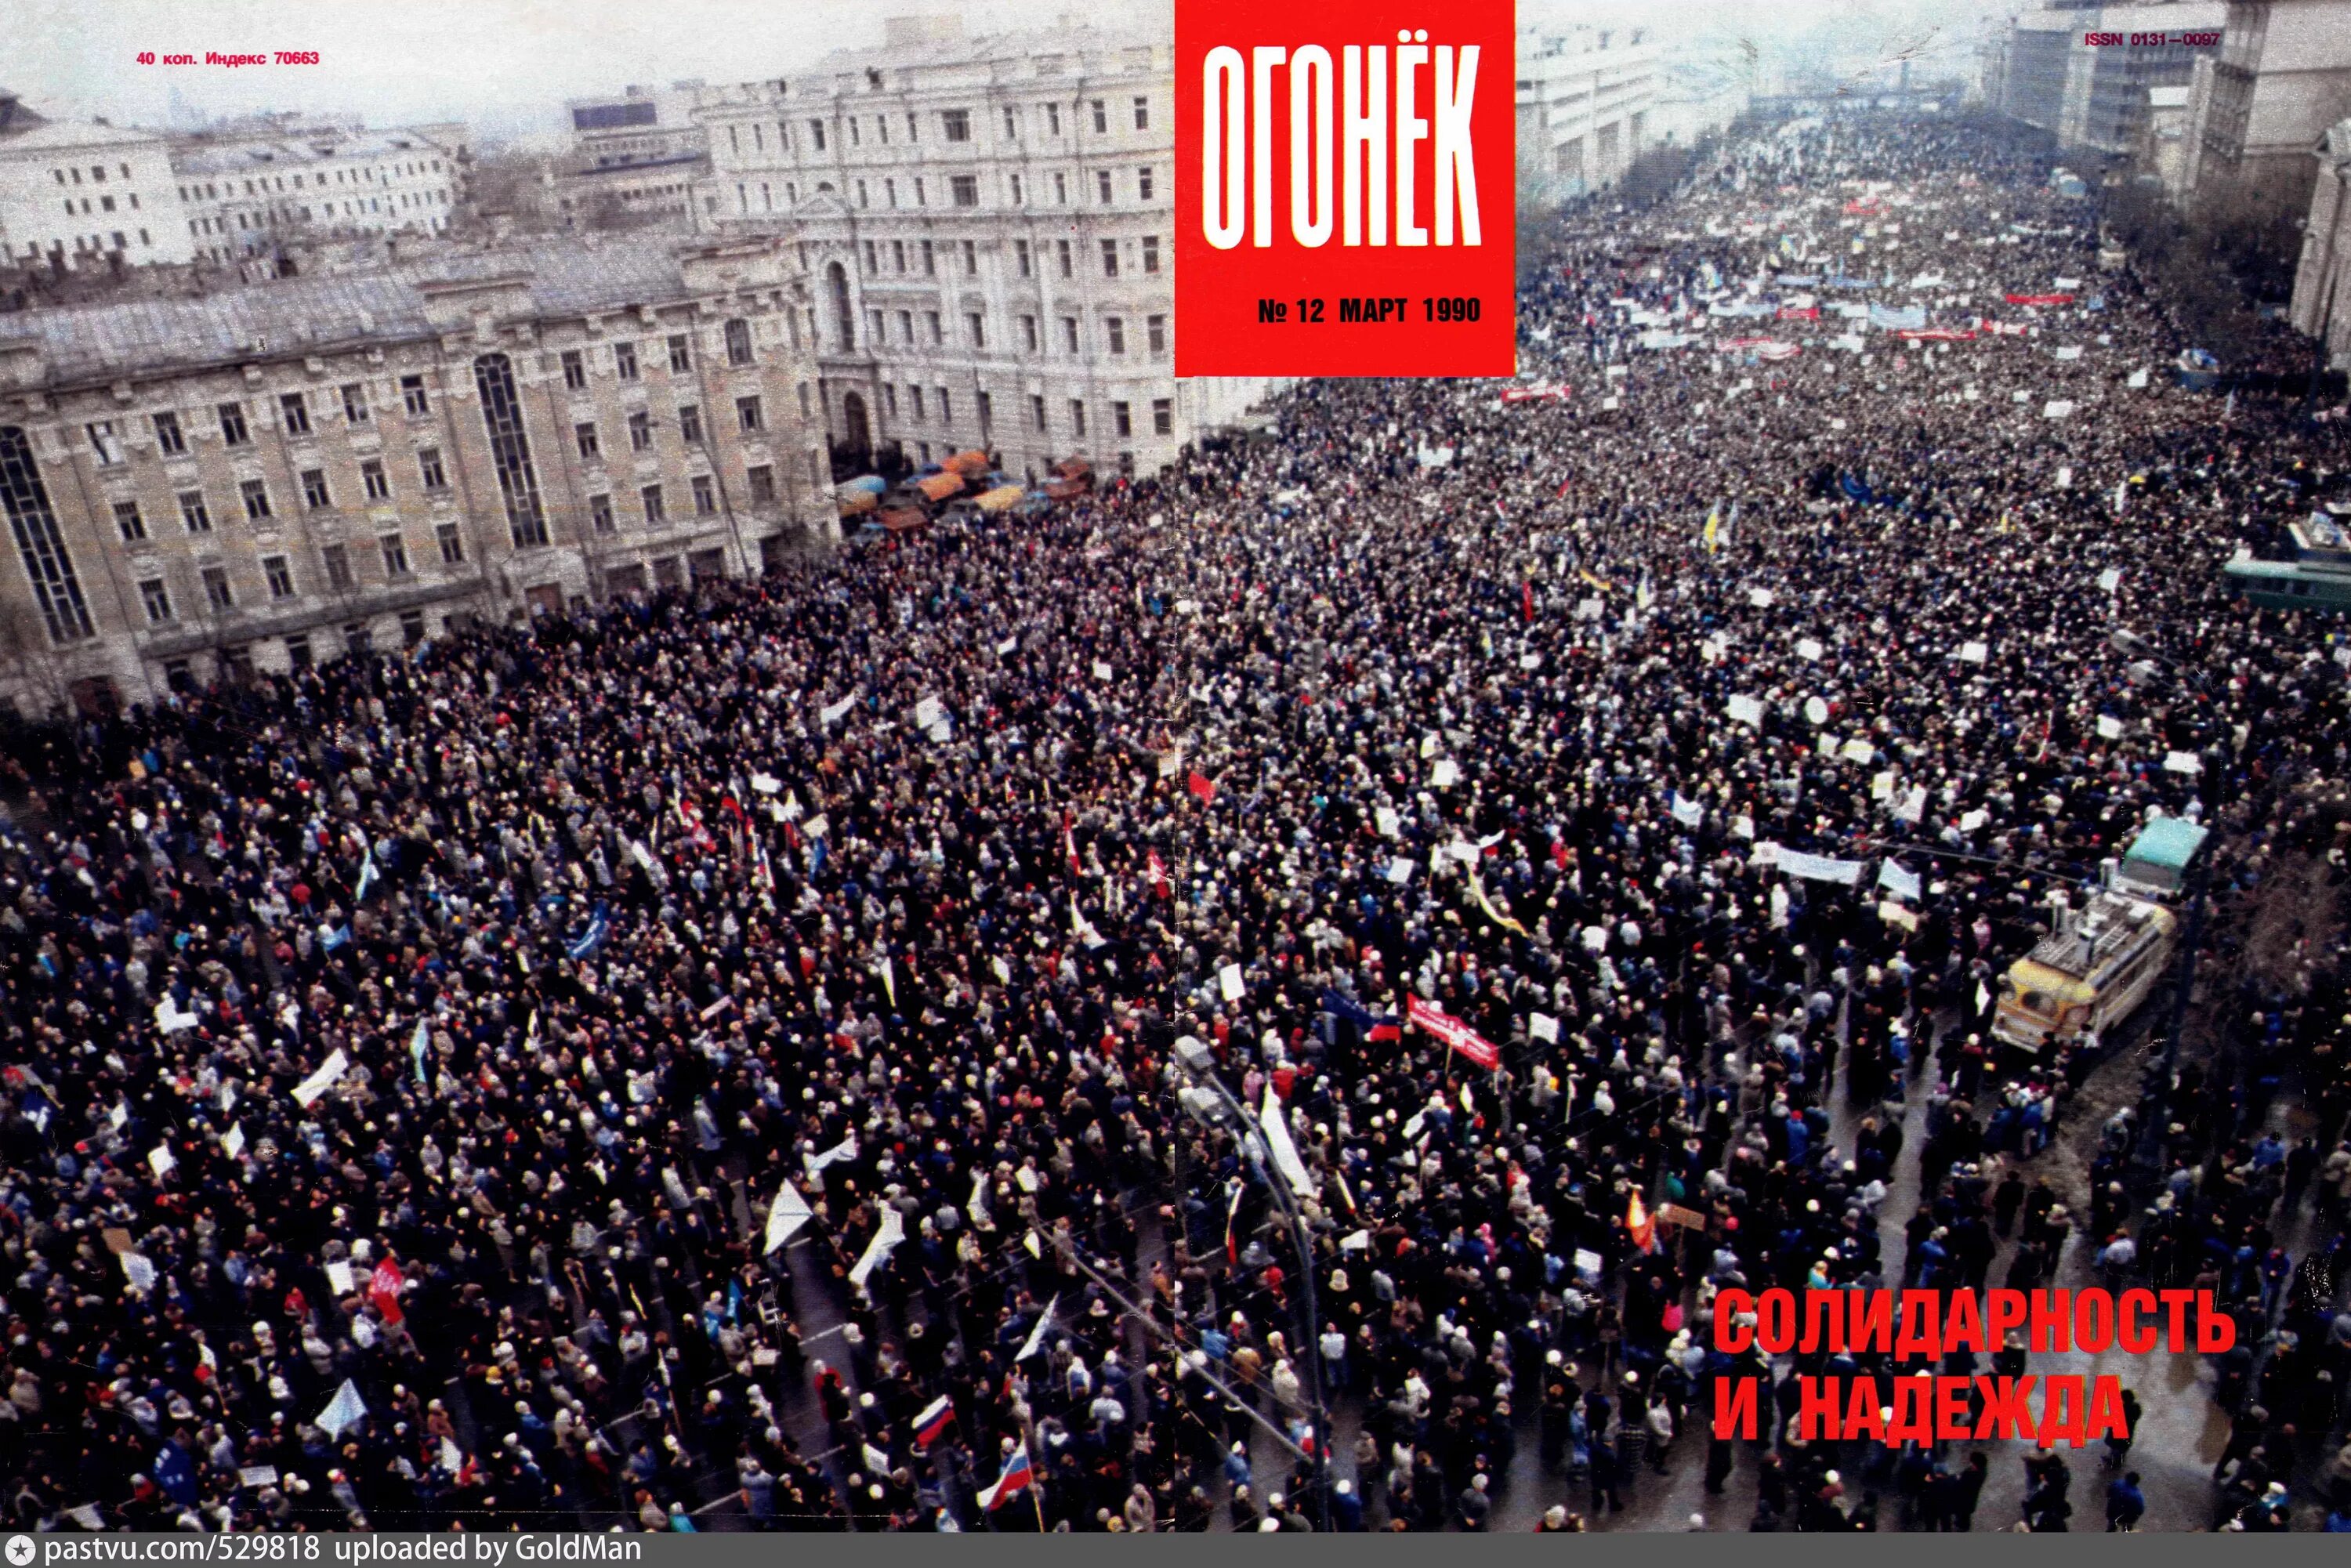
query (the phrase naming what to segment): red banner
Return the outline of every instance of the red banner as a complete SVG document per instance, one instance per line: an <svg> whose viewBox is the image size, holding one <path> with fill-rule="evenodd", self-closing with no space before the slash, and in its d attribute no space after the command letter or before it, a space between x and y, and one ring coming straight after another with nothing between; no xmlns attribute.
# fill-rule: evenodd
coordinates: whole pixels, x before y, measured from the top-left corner
<svg viewBox="0 0 2351 1568"><path fill-rule="evenodd" d="M1446 1043L1449 1050L1490 1071L1499 1066L1501 1057L1499 1049L1474 1031L1468 1024L1448 1015L1434 1004L1411 996L1407 1004L1407 1020Z"/></svg>
<svg viewBox="0 0 2351 1568"><path fill-rule="evenodd" d="M1976 339L1976 333L1970 330L1946 329L1899 329L1896 335L1902 340L1915 341L1968 341Z"/></svg>
<svg viewBox="0 0 2351 1568"><path fill-rule="evenodd" d="M1786 320L1802 319L1807 320L1817 320L1822 313L1817 306L1802 308L1783 307L1778 310L1778 319Z"/></svg>
<svg viewBox="0 0 2351 1568"><path fill-rule="evenodd" d="M1515 7L1511 0L1457 0L1436 10L1395 0L1362 0L1341 10L1314 0L1176 0L1175 21L1174 239L1176 375L1511 376L1514 372ZM1109 123L1081 126L1091 148L1127 135L1122 96Z"/></svg>
<svg viewBox="0 0 2351 1568"><path fill-rule="evenodd" d="M2060 306L2072 303L2075 297L2066 293L2037 295L2017 294L2012 293L2002 296L2007 302L2013 305L2032 306Z"/></svg>

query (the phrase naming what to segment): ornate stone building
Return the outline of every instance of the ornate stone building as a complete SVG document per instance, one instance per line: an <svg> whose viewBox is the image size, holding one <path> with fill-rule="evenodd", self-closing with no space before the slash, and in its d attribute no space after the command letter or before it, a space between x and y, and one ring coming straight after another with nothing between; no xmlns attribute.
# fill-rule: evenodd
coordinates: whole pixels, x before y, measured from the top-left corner
<svg viewBox="0 0 2351 1568"><path fill-rule="evenodd" d="M793 251L778 242L697 243L643 239L465 254L358 277L287 279L195 299L43 310L0 319L0 501L16 558L0 570L0 696L28 711L153 698L173 682L328 659L353 646L411 644L475 616L507 620L654 586L757 572L837 538L804 320L807 290Z"/></svg>
<svg viewBox="0 0 2351 1568"><path fill-rule="evenodd" d="M914 465L973 446L998 452L1009 473L1040 474L1059 458L1083 455L1103 472L1155 470L1200 432L1235 422L1267 389L1261 381L1201 378L1177 382L1173 372L1173 56L1169 41L1072 23L1055 31L965 37L954 17L893 21L882 49L838 53L795 75L707 93L698 111L713 167L695 217L705 231L784 234L799 246L810 277L825 419L845 468L859 467L891 443Z"/></svg>

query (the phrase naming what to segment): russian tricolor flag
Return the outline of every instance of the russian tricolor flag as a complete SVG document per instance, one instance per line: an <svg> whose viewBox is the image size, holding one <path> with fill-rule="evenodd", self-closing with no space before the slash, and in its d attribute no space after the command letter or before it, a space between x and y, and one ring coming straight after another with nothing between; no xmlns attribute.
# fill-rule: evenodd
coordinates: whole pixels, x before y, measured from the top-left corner
<svg viewBox="0 0 2351 1568"><path fill-rule="evenodd" d="M1029 1453L1024 1447L1014 1454L1006 1465L998 1481L981 1492L978 1500L985 1511L992 1512L1004 1503L1034 1485L1034 1475Z"/></svg>
<svg viewBox="0 0 2351 1568"><path fill-rule="evenodd" d="M950 1399L941 1396L917 1414L914 1424L914 1441L917 1448L926 1449L954 1423L954 1413Z"/></svg>

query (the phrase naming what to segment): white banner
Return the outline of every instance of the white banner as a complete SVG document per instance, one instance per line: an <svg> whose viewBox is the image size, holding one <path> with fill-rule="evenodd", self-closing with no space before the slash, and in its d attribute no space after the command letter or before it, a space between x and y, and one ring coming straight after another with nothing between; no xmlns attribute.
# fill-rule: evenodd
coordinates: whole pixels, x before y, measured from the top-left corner
<svg viewBox="0 0 2351 1568"><path fill-rule="evenodd" d="M1834 859L1782 848L1777 858L1778 869L1789 875L1851 886L1856 883L1865 866L1863 862Z"/></svg>
<svg viewBox="0 0 2351 1568"><path fill-rule="evenodd" d="M306 1110L338 1082L348 1070L349 1064L344 1052L338 1048L316 1071L293 1090L293 1096L300 1106Z"/></svg>

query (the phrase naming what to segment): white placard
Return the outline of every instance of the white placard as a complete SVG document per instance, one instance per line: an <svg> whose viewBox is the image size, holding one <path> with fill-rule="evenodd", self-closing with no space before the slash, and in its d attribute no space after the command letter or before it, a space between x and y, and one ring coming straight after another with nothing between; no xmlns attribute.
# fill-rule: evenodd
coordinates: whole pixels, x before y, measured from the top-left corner
<svg viewBox="0 0 2351 1568"><path fill-rule="evenodd" d="M1806 720L1817 728L1826 724L1830 716L1830 706L1823 698L1816 695L1807 698L1804 706Z"/></svg>
<svg viewBox="0 0 2351 1568"><path fill-rule="evenodd" d="M1876 751L1873 744L1860 737L1846 740L1839 754L1844 758L1865 766L1873 762L1876 758Z"/></svg>
<svg viewBox="0 0 2351 1568"><path fill-rule="evenodd" d="M2109 567L2101 572L2097 580L2098 587L2112 595L2118 588L2122 578L2121 569Z"/></svg>
<svg viewBox="0 0 2351 1568"><path fill-rule="evenodd" d="M1221 997L1227 1001L1238 1001L1243 994L1243 974L1241 967L1236 962L1223 966L1218 974L1218 982Z"/></svg>
<svg viewBox="0 0 2351 1568"><path fill-rule="evenodd" d="M1748 593L1748 602L1751 607L1761 608L1770 607L1775 601L1774 591L1765 588L1750 588Z"/></svg>
<svg viewBox="0 0 2351 1568"><path fill-rule="evenodd" d="M1095 680L1106 682L1114 679L1114 668L1106 661L1095 660L1092 664L1092 675Z"/></svg>
<svg viewBox="0 0 2351 1568"><path fill-rule="evenodd" d="M2044 405L2043 413L2045 418L2053 420L2061 420L2069 417L2075 408L2072 400L2051 400Z"/></svg>
<svg viewBox="0 0 2351 1568"><path fill-rule="evenodd" d="M1799 656L1809 662L1819 662L1824 655L1824 646L1816 639L1807 637L1798 640L1796 650Z"/></svg>
<svg viewBox="0 0 2351 1568"><path fill-rule="evenodd" d="M1387 870L1387 876L1391 883L1401 885L1409 883L1416 864L1412 859L1399 857L1392 861Z"/></svg>
<svg viewBox="0 0 2351 1568"><path fill-rule="evenodd" d="M1400 815L1394 808L1384 806L1374 807L1374 823L1376 831L1382 837L1394 840L1400 836Z"/></svg>
<svg viewBox="0 0 2351 1568"><path fill-rule="evenodd" d="M1559 1020L1554 1017L1539 1012L1530 1014L1529 1030L1531 1039L1556 1043L1560 1037Z"/></svg>
<svg viewBox="0 0 2351 1568"><path fill-rule="evenodd" d="M2101 713L2096 718L2096 733L2102 738L2111 740L2122 738L2126 731L2125 724L2119 717Z"/></svg>
<svg viewBox="0 0 2351 1568"><path fill-rule="evenodd" d="M996 644L995 651L999 657L1008 656L1017 651L1019 646L1019 639L1017 635L1003 640Z"/></svg>
<svg viewBox="0 0 2351 1568"><path fill-rule="evenodd" d="M352 1293L356 1288L352 1268L347 1260L330 1260L324 1264L324 1272L331 1291L337 1298Z"/></svg>
<svg viewBox="0 0 2351 1568"><path fill-rule="evenodd" d="M1432 787L1441 789L1450 788L1459 781L1460 774L1458 765L1450 758L1438 758L1433 767L1430 782Z"/></svg>
<svg viewBox="0 0 2351 1568"><path fill-rule="evenodd" d="M2200 757L2194 752L2173 750L2168 753L2163 766L2165 770L2188 775L2199 775L2204 769Z"/></svg>
<svg viewBox="0 0 2351 1568"><path fill-rule="evenodd" d="M1980 641L1970 641L1962 644L1957 655L1959 660L1980 665L1988 662L1989 651L1988 644Z"/></svg>
<svg viewBox="0 0 2351 1568"><path fill-rule="evenodd" d="M777 777L761 772L754 772L750 778L750 788L756 792L768 795L778 794L782 788L781 780Z"/></svg>
<svg viewBox="0 0 2351 1568"><path fill-rule="evenodd" d="M927 695L918 700L913 710L913 722L915 728L926 730L938 722L943 714L943 707L939 698L935 695Z"/></svg>
<svg viewBox="0 0 2351 1568"><path fill-rule="evenodd" d="M1727 709L1729 719L1760 730L1764 721L1764 708L1761 701L1750 695L1733 695L1728 701Z"/></svg>

